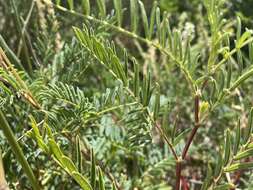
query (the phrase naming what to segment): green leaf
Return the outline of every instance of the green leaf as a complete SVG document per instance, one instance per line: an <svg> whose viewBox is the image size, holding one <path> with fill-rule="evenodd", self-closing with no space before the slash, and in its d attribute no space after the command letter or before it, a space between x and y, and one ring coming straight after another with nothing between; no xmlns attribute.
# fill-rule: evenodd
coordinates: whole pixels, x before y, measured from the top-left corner
<svg viewBox="0 0 253 190"><path fill-rule="evenodd" d="M80 42L84 43L85 45L86 43L86 41L84 36L84 32L82 32L79 28L75 27L73 27L73 29L75 33L75 34Z"/></svg>
<svg viewBox="0 0 253 190"><path fill-rule="evenodd" d="M33 188L33 189L40 190L41 188L37 180L34 175L32 170L22 150L17 142L17 141L10 127L1 110L0 111L0 128L2 129L3 133L7 140L12 150L16 157L16 158L21 165L31 184Z"/></svg>
<svg viewBox="0 0 253 190"><path fill-rule="evenodd" d="M95 188L96 190L96 164L95 157L93 149L91 151L91 184L94 190Z"/></svg>
<svg viewBox="0 0 253 190"><path fill-rule="evenodd" d="M228 59L227 65L228 69L227 74L227 80L226 87L229 88L231 83L232 73L232 61L230 57Z"/></svg>
<svg viewBox="0 0 253 190"><path fill-rule="evenodd" d="M143 86L141 92L143 96L142 97L142 102L144 106L148 106L149 104L152 92L151 89L151 76L150 72L148 72L148 76L145 75L143 81Z"/></svg>
<svg viewBox="0 0 253 190"><path fill-rule="evenodd" d="M234 160L240 160L246 158L247 158L253 155L253 148L249 149L248 149L244 151L238 153L234 158Z"/></svg>
<svg viewBox="0 0 253 190"><path fill-rule="evenodd" d="M82 5L83 11L85 15L90 15L90 1L88 0L82 0Z"/></svg>
<svg viewBox="0 0 253 190"><path fill-rule="evenodd" d="M116 11L117 23L119 27L122 25L123 14L122 11L122 0L113 0L115 9Z"/></svg>
<svg viewBox="0 0 253 190"><path fill-rule="evenodd" d="M128 55L126 50L124 48L124 70L126 78L128 78ZM128 84L127 85L128 87Z"/></svg>
<svg viewBox="0 0 253 190"><path fill-rule="evenodd" d="M156 12L156 19L157 33L157 38L160 39L161 33L161 17L160 19L161 16L160 9L161 8L157 7Z"/></svg>
<svg viewBox="0 0 253 190"><path fill-rule="evenodd" d="M89 184L87 179L83 177L80 173L76 172L72 172L71 175L75 180L81 187L83 190L92 190L92 188L90 184Z"/></svg>
<svg viewBox="0 0 253 190"><path fill-rule="evenodd" d="M201 190L208 190L209 185L212 179L212 169L210 165L208 165L206 178L205 178L204 182L201 187Z"/></svg>
<svg viewBox="0 0 253 190"><path fill-rule="evenodd" d="M137 33L138 16L138 7L137 0L130 0L130 6L131 22L131 31L135 33Z"/></svg>
<svg viewBox="0 0 253 190"><path fill-rule="evenodd" d="M239 68L238 71L238 72L239 77L242 73L243 67L243 60L242 53L240 49L238 49L237 52L237 63Z"/></svg>
<svg viewBox="0 0 253 190"><path fill-rule="evenodd" d="M113 54L112 60L111 60L113 64L114 64L118 74L118 76L122 81L125 87L126 86L127 86L128 81L127 80L124 70L123 65L121 64L119 59L114 55Z"/></svg>
<svg viewBox="0 0 253 190"><path fill-rule="evenodd" d="M68 157L64 155L63 154L60 160L59 160L62 164L63 167L70 173L75 172L73 171L77 171L77 170L72 160Z"/></svg>
<svg viewBox="0 0 253 190"><path fill-rule="evenodd" d="M248 118L248 123L245 137L244 141L245 143L248 142L248 141L250 138L252 131L253 117L253 106L250 110Z"/></svg>
<svg viewBox="0 0 253 190"><path fill-rule="evenodd" d="M189 66L190 64L191 66L191 52L190 47L191 49L190 42L189 38L188 37L186 44L186 46L183 58L183 64L187 62Z"/></svg>
<svg viewBox="0 0 253 190"><path fill-rule="evenodd" d="M56 0L56 5L59 6L61 1L62 0Z"/></svg>
<svg viewBox="0 0 253 190"><path fill-rule="evenodd" d="M53 154L57 159L57 160L61 161L61 159L63 155L63 154L60 149L58 145L57 144L54 139L51 138L50 137L48 141L50 149Z"/></svg>
<svg viewBox="0 0 253 190"><path fill-rule="evenodd" d="M140 87L138 86L140 86L139 82L140 84L139 79L139 64L135 61L137 60L133 59L134 69L134 86L133 84L134 88L134 93L135 97L138 97L139 95L139 91Z"/></svg>
<svg viewBox="0 0 253 190"><path fill-rule="evenodd" d="M182 37L180 31L176 31L175 34L176 41L175 39L178 49L175 50L179 53L179 60L183 60L183 52L182 41Z"/></svg>
<svg viewBox="0 0 253 190"><path fill-rule="evenodd" d="M115 183L114 181L112 190L117 190Z"/></svg>
<svg viewBox="0 0 253 190"><path fill-rule="evenodd" d="M37 126L37 124L33 116L31 115L29 116L31 123L31 127L33 128L33 132L37 138L41 138L40 132Z"/></svg>
<svg viewBox="0 0 253 190"><path fill-rule="evenodd" d="M192 130L189 128L187 129L186 129L177 136L178 137L173 138L173 145L176 146L184 137L185 139L185 136ZM176 129L172 130L175 131L175 130Z"/></svg>
<svg viewBox="0 0 253 190"><path fill-rule="evenodd" d="M245 41L251 37L252 33L252 31L251 30L247 30L247 31L243 33L243 34L239 39L236 44L236 48L238 49L242 48Z"/></svg>
<svg viewBox="0 0 253 190"><path fill-rule="evenodd" d="M253 148L253 142L251 143L249 143L246 148L250 149Z"/></svg>
<svg viewBox="0 0 253 190"><path fill-rule="evenodd" d="M210 106L208 102L204 101L200 103L199 113L201 117L203 114L204 116L205 112L206 114Z"/></svg>
<svg viewBox="0 0 253 190"><path fill-rule="evenodd" d="M251 43L253 42L249 43L249 56L250 64L253 64L253 43Z"/></svg>
<svg viewBox="0 0 253 190"><path fill-rule="evenodd" d="M150 36L149 31L148 20L145 8L143 3L139 0L139 4L140 6L142 19L144 28L144 30L146 38L148 38Z"/></svg>
<svg viewBox="0 0 253 190"><path fill-rule="evenodd" d="M157 119L159 115L160 103L160 87L158 83L156 85L155 101L154 112L154 117L153 115L155 122L156 120Z"/></svg>
<svg viewBox="0 0 253 190"><path fill-rule="evenodd" d="M162 128L163 130L166 134L167 135L169 136L169 126L168 128L169 124L168 119L169 121L168 116L169 110L169 106L168 102L165 106L163 115L162 120ZM178 118L176 115L176 120Z"/></svg>
<svg viewBox="0 0 253 190"><path fill-rule="evenodd" d="M167 36L168 30L169 22L167 18L167 13L166 10L163 14L163 20L160 26L160 31L159 42L161 43L162 47L165 47L166 45Z"/></svg>
<svg viewBox="0 0 253 190"><path fill-rule="evenodd" d="M68 0L68 4L71 11L72 10L74 9L74 5L73 0Z"/></svg>
<svg viewBox="0 0 253 190"><path fill-rule="evenodd" d="M221 172L222 169L223 161L221 153L219 151L217 161L215 166L214 175L216 177L218 177Z"/></svg>
<svg viewBox="0 0 253 190"><path fill-rule="evenodd" d="M99 11L101 17L104 18L106 17L106 9L105 0L97 0L97 3Z"/></svg>
<svg viewBox="0 0 253 190"><path fill-rule="evenodd" d="M173 126L171 133L171 140L173 144L174 144L176 133L178 125L178 122L179 118L177 114L176 117L174 121ZM183 137L182 134L181 136Z"/></svg>
<svg viewBox="0 0 253 190"><path fill-rule="evenodd" d="M82 170L82 158L81 145L79 136L77 134L76 139L76 144L75 142L76 146L76 157L78 170L81 174Z"/></svg>
<svg viewBox="0 0 253 190"><path fill-rule="evenodd" d="M105 190L105 184L104 186L105 183L103 178L103 174L101 169L99 166L99 190Z"/></svg>
<svg viewBox="0 0 253 190"><path fill-rule="evenodd" d="M216 97L217 87L217 83L215 79L211 78L212 88L211 92L210 95L211 93L211 98L209 99L214 100Z"/></svg>
<svg viewBox="0 0 253 190"><path fill-rule="evenodd" d="M53 134L50 128L45 121L44 126L45 129L46 127L48 137L52 139L53 139Z"/></svg>
<svg viewBox="0 0 253 190"><path fill-rule="evenodd" d="M236 155L238 151L240 143L241 134L240 119L238 119L238 121L236 133L234 145L234 155Z"/></svg>
<svg viewBox="0 0 253 190"><path fill-rule="evenodd" d="M158 5L157 1L154 1L151 12L150 20L149 33L148 39L150 40L152 37L153 32L154 34L154 30L156 15L157 3Z"/></svg>
<svg viewBox="0 0 253 190"><path fill-rule="evenodd" d="M236 163L229 166L225 168L224 169L225 172L231 172L241 170L249 169L253 168L253 162L246 162L244 163Z"/></svg>
<svg viewBox="0 0 253 190"><path fill-rule="evenodd" d="M225 167L228 163L230 158L231 152L231 136L229 128L226 132L226 137L224 151L225 151L224 156L224 161L223 163Z"/></svg>
<svg viewBox="0 0 253 190"><path fill-rule="evenodd" d="M241 36L241 31L242 29L241 24L241 20L239 16L237 16L237 27L236 38L238 42Z"/></svg>
<svg viewBox="0 0 253 190"><path fill-rule="evenodd" d="M253 75L253 68L250 69L245 72L233 83L229 89L229 91L233 91L235 89L242 83L246 80Z"/></svg>
<svg viewBox="0 0 253 190"><path fill-rule="evenodd" d="M225 84L225 73L224 69L221 69L219 75L219 82L218 80L219 88L219 93L223 93L223 91Z"/></svg>
<svg viewBox="0 0 253 190"><path fill-rule="evenodd" d="M42 138L38 138L36 139L39 147L41 149L45 152L47 153L51 152L49 150L49 148L43 140Z"/></svg>

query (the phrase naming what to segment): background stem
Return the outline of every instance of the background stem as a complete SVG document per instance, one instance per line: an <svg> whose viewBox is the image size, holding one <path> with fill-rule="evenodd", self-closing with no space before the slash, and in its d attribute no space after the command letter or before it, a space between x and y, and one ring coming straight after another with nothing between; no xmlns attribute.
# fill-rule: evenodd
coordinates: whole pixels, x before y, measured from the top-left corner
<svg viewBox="0 0 253 190"><path fill-rule="evenodd" d="M6 119L1 110L0 111L0 128L2 129L5 136L6 137L9 144L18 161L19 161L31 184L34 190L39 190L41 189L37 180L34 175L32 170L25 157L22 150L17 142L15 137Z"/></svg>

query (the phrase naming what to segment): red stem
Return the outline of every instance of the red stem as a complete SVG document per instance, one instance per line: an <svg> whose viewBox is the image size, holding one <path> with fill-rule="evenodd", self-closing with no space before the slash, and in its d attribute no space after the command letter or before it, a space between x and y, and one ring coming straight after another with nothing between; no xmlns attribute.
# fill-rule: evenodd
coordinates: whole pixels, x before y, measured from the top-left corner
<svg viewBox="0 0 253 190"><path fill-rule="evenodd" d="M182 164L182 160L185 160L185 158L196 134L199 127L199 103L200 105L199 93L197 93L195 97L195 108L194 112L195 116L195 125L191 132L191 133L183 150L182 157L177 160L176 167L176 190L180 190L180 182L181 176Z"/></svg>
<svg viewBox="0 0 253 190"><path fill-rule="evenodd" d="M181 171L182 165L181 164L181 160L177 160L176 167L176 188L174 189L179 190L180 190L181 175Z"/></svg>
<svg viewBox="0 0 253 190"><path fill-rule="evenodd" d="M185 159L186 156L190 146L193 141L194 138L199 127L199 97L198 93L195 97L195 125L192 131L191 132L190 137L189 137L187 142L184 148L182 156L182 159Z"/></svg>

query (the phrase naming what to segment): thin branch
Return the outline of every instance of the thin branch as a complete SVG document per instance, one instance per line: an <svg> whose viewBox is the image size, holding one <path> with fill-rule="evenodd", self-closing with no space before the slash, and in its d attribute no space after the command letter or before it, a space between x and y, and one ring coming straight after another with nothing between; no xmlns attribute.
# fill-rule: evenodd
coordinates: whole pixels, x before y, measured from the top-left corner
<svg viewBox="0 0 253 190"><path fill-rule="evenodd" d="M26 43L25 36L22 35L22 29L21 22L19 17L17 8L15 4L14 0L11 0L11 4L12 4L14 10L14 14L17 26L18 32L23 43L24 50L25 56L27 63L28 71L31 76L32 73L32 65L29 55L28 48Z"/></svg>
<svg viewBox="0 0 253 190"><path fill-rule="evenodd" d="M182 159L185 159L186 156L190 146L193 140L200 125L199 124L199 107L200 99L199 94L196 94L195 99L195 109L194 113L195 117L195 125L191 133L183 150L182 157Z"/></svg>
<svg viewBox="0 0 253 190"><path fill-rule="evenodd" d="M33 188L34 189L38 190L41 189L40 185L31 168L24 155L22 150L16 140L15 136L12 131L2 111L0 111L0 125L3 132L12 150L15 155L17 160L18 160L27 176Z"/></svg>
<svg viewBox="0 0 253 190"><path fill-rule="evenodd" d="M28 12L27 16L24 22L23 23L23 27L21 31L21 34L24 39L24 36L26 29L27 26L31 17L32 13L35 3L35 1L33 1L32 0L31 5ZM22 37L19 42L17 56L19 57L21 50L22 45L23 41L22 43Z"/></svg>
<svg viewBox="0 0 253 190"><path fill-rule="evenodd" d="M182 160L185 160L186 157L189 149L192 143L195 136L200 125L199 124L199 110L200 98L200 94L198 90L197 93L195 96L194 104L195 108L194 111L195 125L191 132L191 133L187 141L183 150L182 156ZM176 174L176 190L178 190L180 189L181 173L182 167L181 163L181 159L179 159L178 161L177 159Z"/></svg>
<svg viewBox="0 0 253 190"><path fill-rule="evenodd" d="M184 66L182 62L176 59L176 58L171 52L164 48L159 44L149 40L129 31L124 29L124 28L116 26L106 21L95 18L91 16L82 14L74 11L73 10L69 10L62 6L53 4L51 1L47 0L42 0L45 2L49 5L53 6L59 10L60 10L66 13L76 16L104 25L109 27L116 31L120 32L125 35L138 40L142 42L148 44L146 45L152 46L156 48L163 53L169 57L172 61L176 63L176 65L180 68L184 75L186 79L190 85L192 92L196 93L195 82L194 80L187 69Z"/></svg>

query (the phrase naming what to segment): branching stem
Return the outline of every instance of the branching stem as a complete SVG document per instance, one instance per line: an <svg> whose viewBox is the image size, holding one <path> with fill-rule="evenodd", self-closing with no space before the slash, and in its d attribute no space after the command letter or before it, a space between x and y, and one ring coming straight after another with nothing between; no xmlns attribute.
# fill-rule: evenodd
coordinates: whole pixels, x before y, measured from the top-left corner
<svg viewBox="0 0 253 190"><path fill-rule="evenodd" d="M191 88L192 92L196 93L195 82L188 70L184 67L183 63L176 58L171 52L164 48L159 44L147 39L140 36L121 27L117 26L114 25L106 21L95 18L92 16L86 15L76 12L72 10L69 10L62 6L53 4L52 2L48 0L44 0L46 3L53 6L59 10L66 13L83 18L87 20L93 21L93 22L101 24L105 26L107 26L114 30L119 32L127 36L140 41L147 44L147 45L152 46L156 48L163 53L169 57L172 61L176 63L176 64L181 70L185 77Z"/></svg>
<svg viewBox="0 0 253 190"><path fill-rule="evenodd" d="M200 98L200 94L198 90L195 96L194 104L195 108L194 113L195 120L194 122L195 124L187 141L183 150L182 156L182 160L177 160L176 171L176 190L180 190L181 171L182 169L182 161L185 160L186 157L189 149L193 141L198 129L200 125L199 124L200 119L199 116L199 112Z"/></svg>

